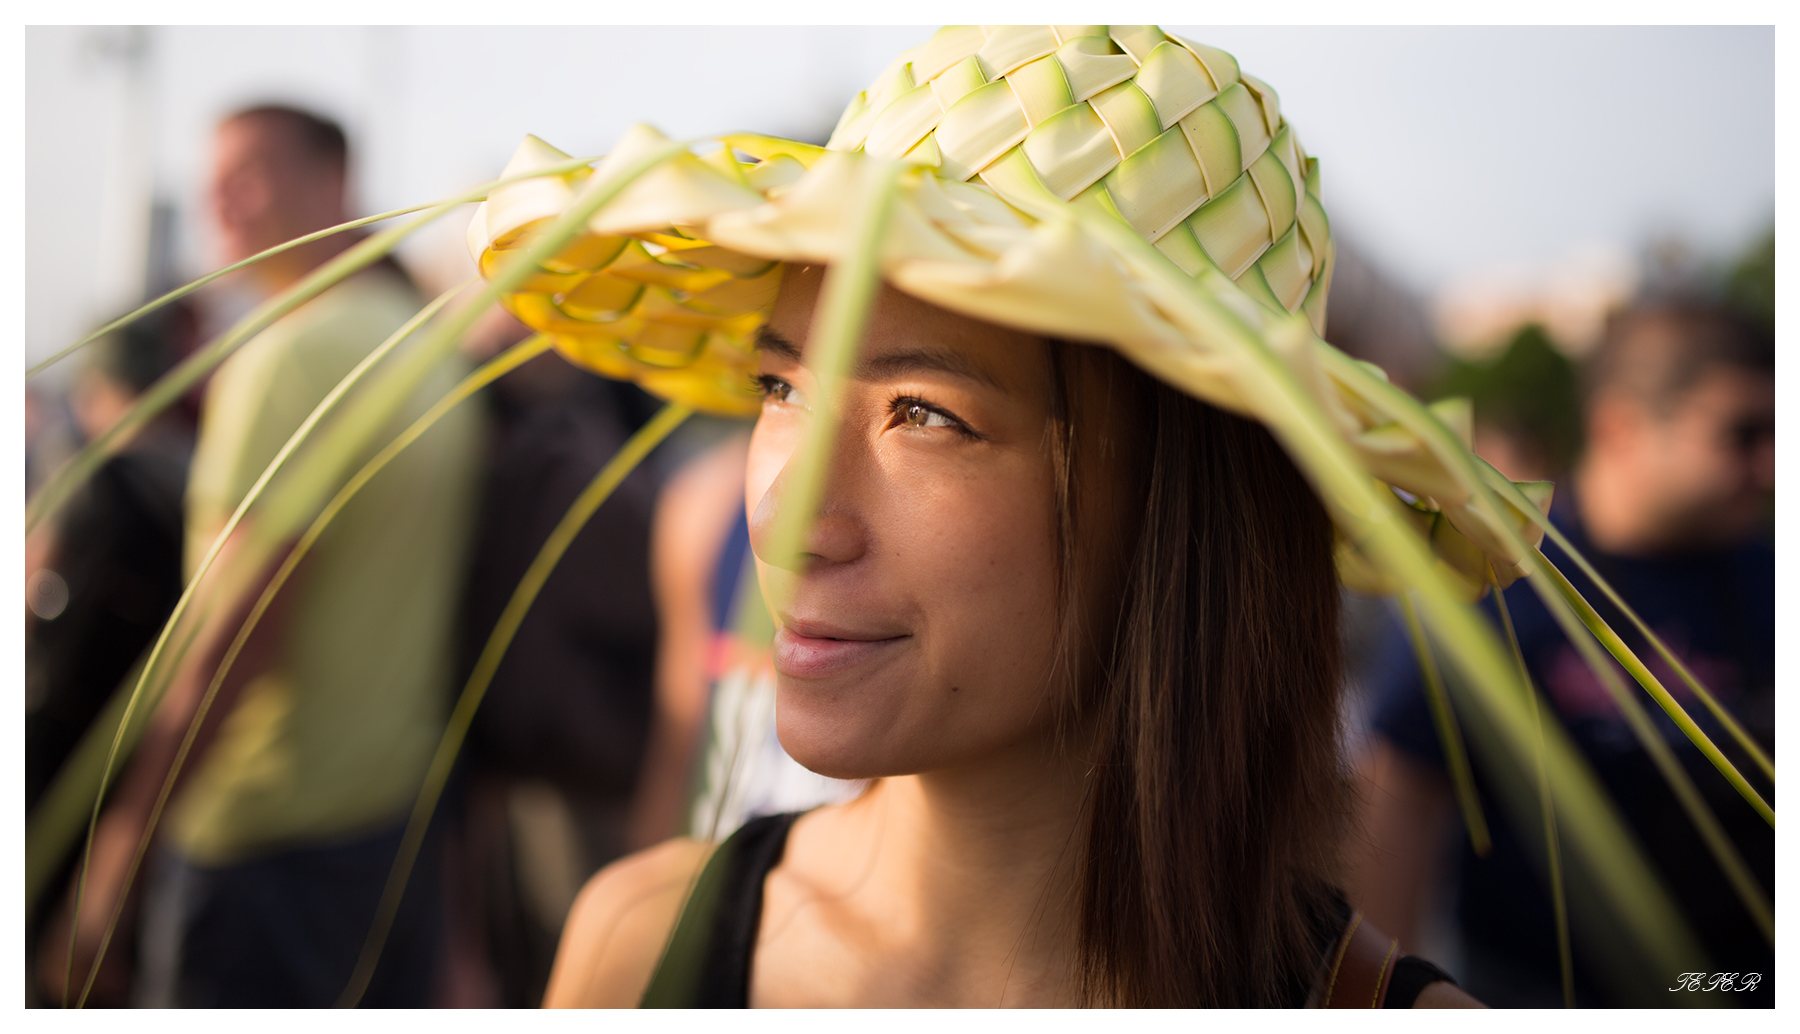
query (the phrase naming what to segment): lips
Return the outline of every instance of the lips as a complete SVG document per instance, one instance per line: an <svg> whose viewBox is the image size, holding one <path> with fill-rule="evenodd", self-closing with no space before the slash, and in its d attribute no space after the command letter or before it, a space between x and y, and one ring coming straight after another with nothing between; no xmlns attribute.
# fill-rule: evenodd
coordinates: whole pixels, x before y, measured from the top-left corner
<svg viewBox="0 0 1800 1034"><path fill-rule="evenodd" d="M773 664L778 673L792 678L819 679L844 674L876 661L909 637L905 635L885 636L842 629L823 623L785 621L775 634L773 642Z"/></svg>

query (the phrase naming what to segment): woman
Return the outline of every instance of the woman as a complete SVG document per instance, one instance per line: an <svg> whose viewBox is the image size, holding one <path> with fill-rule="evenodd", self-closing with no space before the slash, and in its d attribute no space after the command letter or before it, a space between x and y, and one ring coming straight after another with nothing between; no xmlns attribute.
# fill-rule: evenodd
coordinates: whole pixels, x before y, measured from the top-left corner
<svg viewBox="0 0 1800 1034"><path fill-rule="evenodd" d="M761 840L767 877L728 884L711 929L716 954L737 933L749 1006L1300 1005L1342 927L1331 891L1347 794L1337 742L1337 590L1327 515L1266 430L1169 389L1101 349L1051 341L953 314L888 288L880 297L846 396L829 483L802 557L771 556L769 530L817 381L795 343L807 340L822 270L789 269L757 351L765 402L749 452L746 503L762 583L789 581L774 646L781 742L802 765L828 776L881 780L856 801L745 829ZM709 846L680 839L627 859L594 877L570 916L546 1005L634 1005L643 994ZM1472 1004L1451 984L1433 981L1417 999L1424 1004ZM712 983L733 970L729 963L701 976Z"/></svg>
<svg viewBox="0 0 1800 1034"><path fill-rule="evenodd" d="M1333 253L1318 174L1270 90L1222 52L1145 26L957 26L902 54L849 107L825 148L751 134L724 135L710 153L636 127L593 169L528 137L470 228L471 250L507 307L575 362L702 411L761 415L747 459L746 504L759 582L776 618L777 727L786 752L821 776L878 781L854 802L750 822L719 849L676 840L603 870L575 905L547 996L547 1004L1040 1004L1159 1005L1474 1004L1425 962L1396 960L1397 946L1352 915L1335 889L1346 789L1336 733L1338 583L1417 598L1490 728L1514 757L1542 756L1564 800L1597 796L1584 771L1538 738L1512 666L1469 600L1533 571L1548 487L1506 483L1467 451L1467 409L1424 408L1321 340ZM843 390L835 445L810 415L821 372ZM1608 879L1598 892L1619 912L1656 893L1641 881ZM1571 855L1594 858L1602 827L1570 824ZM818 501L813 456L829 457Z"/></svg>

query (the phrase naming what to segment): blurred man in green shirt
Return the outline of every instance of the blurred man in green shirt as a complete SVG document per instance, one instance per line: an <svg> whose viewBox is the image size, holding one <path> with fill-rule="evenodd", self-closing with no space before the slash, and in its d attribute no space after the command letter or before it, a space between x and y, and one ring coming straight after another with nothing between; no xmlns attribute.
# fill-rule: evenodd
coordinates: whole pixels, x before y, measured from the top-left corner
<svg viewBox="0 0 1800 1034"><path fill-rule="evenodd" d="M478 471L478 417L473 407L458 407L397 457L346 506L276 598L230 671L168 805L143 900L136 1002L164 1006L329 1006L348 984L448 709L455 609L466 564ZM231 514L292 434L341 379L416 312L421 301L397 265L372 265L273 324L222 364L209 387L188 489L187 566L190 577ZM315 464L307 452L407 348L403 344L319 426L225 545L214 570L240 572L233 603L208 614L102 821L77 938L77 956L91 953L175 751L232 635L322 498L298 483L327 469L324 496L454 385L462 373L455 360L436 367L352 462ZM209 200L230 262L345 219L346 146L336 125L296 109L262 106L228 117L217 130ZM435 858L423 855L364 1003L415 1007L427 1004L440 939ZM324 238L252 267L260 293L273 296L356 242L347 234ZM276 499L313 500L283 512Z"/></svg>

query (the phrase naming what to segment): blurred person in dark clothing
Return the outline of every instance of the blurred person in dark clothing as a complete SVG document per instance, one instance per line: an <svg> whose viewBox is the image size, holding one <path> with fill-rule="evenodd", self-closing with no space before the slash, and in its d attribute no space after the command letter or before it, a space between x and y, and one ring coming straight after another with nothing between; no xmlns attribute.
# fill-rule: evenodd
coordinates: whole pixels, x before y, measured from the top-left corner
<svg viewBox="0 0 1800 1034"><path fill-rule="evenodd" d="M34 811L85 735L111 735L92 726L169 616L182 588L183 497L195 431L187 413L177 408L161 414L137 431L28 542L27 558L25 790L27 815ZM93 343L71 392L71 407L83 438L91 441L114 426L147 388L193 347L196 323L192 310L180 303ZM28 901L30 939L34 944L48 912ZM71 850L52 886L64 883L75 859ZM113 972L129 972L130 952L126 945Z"/></svg>
<svg viewBox="0 0 1800 1034"><path fill-rule="evenodd" d="M1586 371L1585 449L1568 483L1558 487L1550 518L1770 754L1774 736L1773 549L1769 535L1774 477L1773 334L1726 310L1696 303L1646 305L1616 317ZM1377 688L1376 746L1366 765L1365 855L1351 885L1355 902L1406 946L1417 943L1426 906L1452 872L1465 965L1458 977L1470 993L1495 1006L1554 1006L1562 1003L1558 947L1542 849L1513 830L1484 780L1476 779L1494 836L1491 854L1480 859L1461 837L1460 867L1451 869L1448 846L1460 828L1434 727L1407 641L1394 633L1386 682ZM1773 953L1606 691L1523 580L1505 592L1530 676L1609 793L1709 956L1683 968L1763 975L1758 991L1732 996L1739 1005L1773 1004ZM1773 832L1659 709L1644 705L1769 895L1773 893ZM1762 774L1627 621L1548 539L1543 550L1753 782ZM1675 973L1641 973L1638 987L1603 978L1598 944L1576 922L1572 932L1578 1005L1668 1004Z"/></svg>
<svg viewBox="0 0 1800 1034"><path fill-rule="evenodd" d="M135 1002L163 1006L329 1006L344 992L367 936L408 816L443 726L453 669L455 599L465 568L476 485L479 412L458 406L402 453L350 501L274 600L225 680L169 800L144 883ZM272 324L221 364L208 389L187 491L186 566L191 573L269 462L330 390L420 307L413 284L390 262L363 270ZM307 233L345 221L348 148L336 124L299 109L265 105L224 119L215 135L208 195L230 262ZM66 899L58 937L45 937L37 971L52 1000L62 995L63 957L72 925L78 982L97 951L101 932L124 894L125 872L177 750L229 642L287 550L278 547L230 606L210 606L100 819L80 917ZM441 910L438 854L428 839L363 1002L370 1005L425 1006L437 971ZM355 242L342 233L294 249L247 271L258 292L273 296ZM390 438L460 380L460 362L435 368L391 421ZM255 541L256 512L226 540L214 569L223 582Z"/></svg>
<svg viewBox="0 0 1800 1034"><path fill-rule="evenodd" d="M564 916L583 880L631 848L626 834L649 733L657 635L648 557L651 518L664 458L682 444L669 441L624 480L573 541L527 613L497 670L473 722L464 760L452 872L463 888L453 895L454 952L479 952L488 973L465 980L456 1003L534 1007L541 999ZM482 393L490 430L474 556L462 604L459 678L466 678L529 564L579 493L662 403L631 384L598 377L550 353L529 361ZM526 337L527 329L498 310L477 323L466 344L484 358ZM487 1000L467 992L484 983Z"/></svg>
<svg viewBox="0 0 1800 1034"><path fill-rule="evenodd" d="M26 808L32 809L87 728L167 618L181 590L183 496L195 427L181 409L170 409L142 428L84 484L57 516L40 548L41 558L28 573L26 767ZM91 441L111 428L147 389L194 346L195 325L192 309L178 303L94 343L71 393L72 408L84 439Z"/></svg>

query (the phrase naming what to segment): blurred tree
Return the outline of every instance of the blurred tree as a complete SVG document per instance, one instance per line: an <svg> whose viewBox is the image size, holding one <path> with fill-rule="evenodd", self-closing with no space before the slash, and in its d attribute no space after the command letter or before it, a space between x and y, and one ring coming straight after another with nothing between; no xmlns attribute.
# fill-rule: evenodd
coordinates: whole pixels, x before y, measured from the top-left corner
<svg viewBox="0 0 1800 1034"><path fill-rule="evenodd" d="M1427 394L1434 399L1461 395L1472 400L1476 427L1477 451L1511 477L1555 477L1568 470L1581 446L1581 414L1578 377L1574 366L1539 324L1530 324L1520 329L1497 357L1479 363L1452 357ZM1499 457L1487 452L1505 449L1512 464L1502 463ZM1484 452L1482 438L1490 443Z"/></svg>
<svg viewBox="0 0 1800 1034"><path fill-rule="evenodd" d="M1740 255L1726 276L1723 291L1726 302L1772 330L1775 322L1775 235L1772 225L1757 242Z"/></svg>

